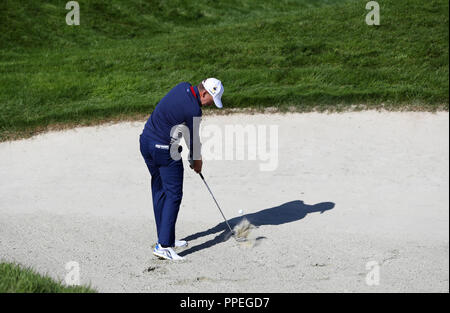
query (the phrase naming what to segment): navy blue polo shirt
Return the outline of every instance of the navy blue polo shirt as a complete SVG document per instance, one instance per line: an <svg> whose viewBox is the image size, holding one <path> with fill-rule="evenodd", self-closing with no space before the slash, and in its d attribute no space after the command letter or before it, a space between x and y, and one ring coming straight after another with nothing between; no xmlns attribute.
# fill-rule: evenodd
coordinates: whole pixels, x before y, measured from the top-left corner
<svg viewBox="0 0 450 313"><path fill-rule="evenodd" d="M193 117L202 117L201 103L197 86L193 86L187 82L182 82L177 85L168 92L166 96L163 97L157 105L147 121L143 130L142 135L159 144L168 145L171 143L171 131L174 126L184 124L189 128L190 134L190 142L189 149L192 154L193 132Z"/></svg>

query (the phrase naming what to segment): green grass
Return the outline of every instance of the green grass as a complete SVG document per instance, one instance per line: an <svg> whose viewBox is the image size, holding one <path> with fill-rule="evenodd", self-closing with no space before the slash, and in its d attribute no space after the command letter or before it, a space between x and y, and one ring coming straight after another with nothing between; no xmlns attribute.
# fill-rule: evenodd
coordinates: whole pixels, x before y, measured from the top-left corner
<svg viewBox="0 0 450 313"><path fill-rule="evenodd" d="M23 1L3 0L0 4L0 141L19 136L33 134L49 125L86 124L150 113L160 98L178 82L185 81L196 83L206 77L217 77L223 81L225 88L223 101L226 108L254 108L277 107L280 111L292 107L301 112L316 110L345 110L356 104L363 104L368 108L384 107L391 110L449 110L448 0L380 0L381 26L365 25L366 1L284 0L235 0L223 1L201 0L193 1L171 0L80 0L81 26L65 25L65 1Z"/></svg>
<svg viewBox="0 0 450 313"><path fill-rule="evenodd" d="M17 264L0 262L0 293L92 293L96 291L89 287L81 286L65 286L60 282L58 282L47 276L40 275L33 270L32 269L23 267Z"/></svg>

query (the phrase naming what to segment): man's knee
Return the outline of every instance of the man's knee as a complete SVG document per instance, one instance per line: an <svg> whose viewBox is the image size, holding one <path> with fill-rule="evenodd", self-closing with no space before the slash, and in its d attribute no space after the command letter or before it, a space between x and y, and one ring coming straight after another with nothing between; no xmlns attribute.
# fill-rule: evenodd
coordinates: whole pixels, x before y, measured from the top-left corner
<svg viewBox="0 0 450 313"><path fill-rule="evenodd" d="M167 196L172 202L177 203L181 202L183 196L183 192L181 191L172 190L167 192Z"/></svg>
<svg viewBox="0 0 450 313"><path fill-rule="evenodd" d="M183 193L181 192L179 193L177 193L173 195L173 200L177 202L181 202L183 195Z"/></svg>

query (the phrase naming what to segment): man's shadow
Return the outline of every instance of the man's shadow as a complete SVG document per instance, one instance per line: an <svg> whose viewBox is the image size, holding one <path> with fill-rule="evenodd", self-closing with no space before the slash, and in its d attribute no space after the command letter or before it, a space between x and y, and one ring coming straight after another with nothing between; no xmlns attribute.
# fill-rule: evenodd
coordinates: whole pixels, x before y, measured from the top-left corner
<svg viewBox="0 0 450 313"><path fill-rule="evenodd" d="M324 202L313 205L308 205L300 200L296 200L285 203L279 206L273 207L254 213L248 214L230 219L228 222L232 228L245 218L252 224L257 227L265 225L279 225L303 219L308 213L320 212L321 214L326 211L333 209L335 205L333 202ZM178 253L181 257L210 247L224 241L228 240L231 234L225 222L223 222L207 230L190 235L182 239L187 241L191 241L202 237L221 232L215 238L196 246L194 246Z"/></svg>

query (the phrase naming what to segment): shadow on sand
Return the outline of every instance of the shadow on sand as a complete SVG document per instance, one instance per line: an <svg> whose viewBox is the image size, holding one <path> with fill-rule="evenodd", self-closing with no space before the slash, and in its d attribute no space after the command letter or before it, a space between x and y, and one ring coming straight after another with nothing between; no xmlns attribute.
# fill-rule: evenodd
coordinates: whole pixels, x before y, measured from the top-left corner
<svg viewBox="0 0 450 313"><path fill-rule="evenodd" d="M324 202L313 205L308 205L300 200L295 200L283 204L279 206L268 208L255 213L248 214L230 219L229 223L232 228L240 222L243 218L247 218L250 223L257 227L265 225L279 225L303 219L307 214L317 212L323 213L324 212L333 209L335 205L333 202ZM216 237L208 241L185 250L178 253L181 257L210 247L227 240L230 238L230 233L224 221L207 230L190 235L182 239L189 241L220 232Z"/></svg>

